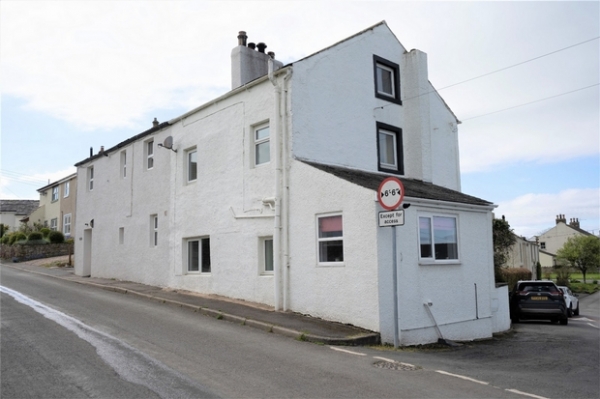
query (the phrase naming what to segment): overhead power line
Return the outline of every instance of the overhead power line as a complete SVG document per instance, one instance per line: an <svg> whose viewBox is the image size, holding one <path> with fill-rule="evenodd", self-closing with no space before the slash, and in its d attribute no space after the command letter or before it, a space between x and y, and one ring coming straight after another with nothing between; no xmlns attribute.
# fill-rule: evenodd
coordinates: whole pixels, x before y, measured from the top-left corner
<svg viewBox="0 0 600 399"><path fill-rule="evenodd" d="M469 120L501 112L513 109L543 101L554 98L562 96L593 87L600 85L600 82L592 85L581 88L567 92L548 97L541 99L536 100L526 103L510 107L495 111L468 118L463 119L462 122Z"/></svg>
<svg viewBox="0 0 600 399"><path fill-rule="evenodd" d="M468 79L437 89L439 91L461 84L474 80L509 69L531 62L568 49L590 42L595 40L600 39L600 36L599 36L562 48L533 58L496 70Z"/></svg>

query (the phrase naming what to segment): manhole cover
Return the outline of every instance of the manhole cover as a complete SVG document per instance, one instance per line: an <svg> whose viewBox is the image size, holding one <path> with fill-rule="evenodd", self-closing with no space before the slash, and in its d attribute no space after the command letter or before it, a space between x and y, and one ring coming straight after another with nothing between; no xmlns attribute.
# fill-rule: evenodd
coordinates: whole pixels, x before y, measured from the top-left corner
<svg viewBox="0 0 600 399"><path fill-rule="evenodd" d="M412 371L421 370L422 368L418 366L415 366L410 364L398 362L380 361L373 363L373 366L379 368L392 370L407 371Z"/></svg>

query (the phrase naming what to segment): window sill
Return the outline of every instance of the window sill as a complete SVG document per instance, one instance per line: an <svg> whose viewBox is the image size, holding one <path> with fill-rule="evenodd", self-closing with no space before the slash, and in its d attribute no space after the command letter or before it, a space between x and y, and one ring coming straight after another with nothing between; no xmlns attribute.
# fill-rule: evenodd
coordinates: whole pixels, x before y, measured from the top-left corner
<svg viewBox="0 0 600 399"><path fill-rule="evenodd" d="M327 267L325 268L332 267L345 267L345 263L343 262L319 262L317 265L317 267Z"/></svg>
<svg viewBox="0 0 600 399"><path fill-rule="evenodd" d="M419 260L419 265L422 266L461 266L462 262L459 260Z"/></svg>

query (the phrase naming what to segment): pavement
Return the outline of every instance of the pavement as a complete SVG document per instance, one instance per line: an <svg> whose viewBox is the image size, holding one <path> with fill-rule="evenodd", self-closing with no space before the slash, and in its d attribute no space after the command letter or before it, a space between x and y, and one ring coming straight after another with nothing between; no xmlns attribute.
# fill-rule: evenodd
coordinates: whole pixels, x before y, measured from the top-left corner
<svg viewBox="0 0 600 399"><path fill-rule="evenodd" d="M330 345L343 345L354 346L380 343L380 334L353 326L325 320L292 312L277 311L267 306L210 295L204 295L192 292L148 285L127 281L94 277L83 277L75 275L73 267L58 266L67 263L67 257L57 257L14 263L9 260L2 260L2 266L37 274L111 291L122 294L132 295L185 309L218 319L234 323L299 340Z"/></svg>

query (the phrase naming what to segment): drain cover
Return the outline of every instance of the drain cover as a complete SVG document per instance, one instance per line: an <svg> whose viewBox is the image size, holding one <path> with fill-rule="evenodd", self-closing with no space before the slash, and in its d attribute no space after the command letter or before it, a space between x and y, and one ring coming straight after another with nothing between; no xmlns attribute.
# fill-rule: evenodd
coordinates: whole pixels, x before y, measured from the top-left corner
<svg viewBox="0 0 600 399"><path fill-rule="evenodd" d="M396 362L382 361L378 361L373 364L373 366L379 368L392 370L407 371L413 371L420 370L423 368L406 363Z"/></svg>

